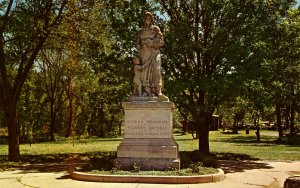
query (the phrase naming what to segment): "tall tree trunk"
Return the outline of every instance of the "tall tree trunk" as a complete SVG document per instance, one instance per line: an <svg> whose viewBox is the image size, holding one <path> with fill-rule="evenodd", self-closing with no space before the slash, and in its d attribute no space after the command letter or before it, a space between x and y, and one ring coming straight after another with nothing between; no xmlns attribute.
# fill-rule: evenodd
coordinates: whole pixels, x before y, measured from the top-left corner
<svg viewBox="0 0 300 188"><path fill-rule="evenodd" d="M20 122L20 138L21 142L24 141L22 142L27 142L28 140L28 129L27 124L28 120L24 120L22 124ZM25 95L25 112L23 113L27 114L31 113L29 112L30 100L30 91L29 87L26 87L24 91Z"/></svg>
<svg viewBox="0 0 300 188"><path fill-rule="evenodd" d="M99 127L100 125L99 130L99 137L102 137L100 138L104 137L104 126L103 128L104 124L104 114L103 110L104 106L103 107L104 103L103 100L101 100L100 105L99 112L98 110L99 116L99 125L100 123Z"/></svg>
<svg viewBox="0 0 300 188"><path fill-rule="evenodd" d="M276 104L275 108L276 118L277 128L279 135L279 140L281 140L283 136L283 133L281 119L282 121L281 114L281 106L280 104Z"/></svg>
<svg viewBox="0 0 300 188"><path fill-rule="evenodd" d="M287 106L286 104L286 109L284 110L284 114L285 122L284 129L290 129L290 122L291 124L290 119L291 106L288 104Z"/></svg>
<svg viewBox="0 0 300 188"><path fill-rule="evenodd" d="M71 136L71 133L72 129L71 131L73 120L73 106L74 92L72 84L72 78L69 74L67 85L68 83L67 88L67 96L69 103L68 109L67 122L67 128L65 136L65 138L67 138Z"/></svg>
<svg viewBox="0 0 300 188"><path fill-rule="evenodd" d="M122 122L119 122L119 130L118 135L121 135L121 128Z"/></svg>
<svg viewBox="0 0 300 188"><path fill-rule="evenodd" d="M259 121L259 117L256 119L254 119L254 124L256 128L256 133L255 131L256 137L258 142L260 142L260 130Z"/></svg>
<svg viewBox="0 0 300 188"><path fill-rule="evenodd" d="M4 109L6 121L6 124L8 128L9 143L8 152L8 160L11 161L17 162L21 160L20 152L19 148L20 128L18 123L17 110L17 100L11 97L7 97L6 99L9 99L4 103L7 105L5 109Z"/></svg>
<svg viewBox="0 0 300 188"><path fill-rule="evenodd" d="M233 134L238 134L238 121L236 116L237 116L236 114L234 118L233 129Z"/></svg>
<svg viewBox="0 0 300 188"><path fill-rule="evenodd" d="M96 115L97 117L97 111L95 110L93 110L91 116L90 121L88 123L88 134L91 135L96 135L95 128L95 124L94 126L95 120ZM96 108L95 106L94 108Z"/></svg>
<svg viewBox="0 0 300 188"><path fill-rule="evenodd" d="M67 138L71 136L71 131L73 119L73 98L70 98L69 101L68 118L67 116L67 129L65 137Z"/></svg>
<svg viewBox="0 0 300 188"><path fill-rule="evenodd" d="M50 106L50 139L51 141L55 141L55 135L54 137L55 129L55 123L56 115L54 106L54 102L52 99Z"/></svg>
<svg viewBox="0 0 300 188"><path fill-rule="evenodd" d="M290 134L293 134L297 133L295 131L295 102L292 98L292 102L290 112Z"/></svg>
<svg viewBox="0 0 300 188"><path fill-rule="evenodd" d="M209 127L211 116L211 114L209 113L203 113L203 115L201 115L198 127L198 133L199 137L198 141L199 145L199 152L205 155L208 155L210 153L209 148Z"/></svg>
<svg viewBox="0 0 300 188"><path fill-rule="evenodd" d="M199 131L198 130L199 137L198 141L199 145L199 152L205 155L208 155L209 153L209 134L208 125L202 125Z"/></svg>

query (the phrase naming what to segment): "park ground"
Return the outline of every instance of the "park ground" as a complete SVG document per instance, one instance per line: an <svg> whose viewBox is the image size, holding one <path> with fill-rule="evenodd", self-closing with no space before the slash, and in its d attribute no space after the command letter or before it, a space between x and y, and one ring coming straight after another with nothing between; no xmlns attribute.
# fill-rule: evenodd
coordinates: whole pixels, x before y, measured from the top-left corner
<svg viewBox="0 0 300 188"><path fill-rule="evenodd" d="M283 187L283 183L286 178L292 175L300 175L300 146L280 145L276 144L277 133L274 131L262 131L262 137L261 142L256 142L254 131L250 131L249 136L242 132L236 135L228 134L223 134L220 132L210 132L210 150L220 163L220 167L224 170L226 177L222 182L202 184L159 185L161 187L226 187ZM115 152L118 145L121 141L121 138L99 139L101 138L86 138L78 140L59 140L54 143L41 143L25 144L21 145L21 153L23 157L23 162L19 164L6 162L7 146L4 144L0 145L0 157L1 161L0 168L0 181L1 187L70 187L74 188L79 187L136 187L140 188L157 187L158 185L153 184L141 184L121 183L123 184L107 183L85 182L72 180L68 177L67 170L75 166L79 166L89 160L93 157L105 153ZM187 152L197 149L197 140L192 139L191 135L185 135L175 134L174 136L179 146L180 151Z"/></svg>
<svg viewBox="0 0 300 188"><path fill-rule="evenodd" d="M91 182L84 182L70 179L62 165L45 164L43 165L34 165L27 169L12 170L0 172L0 177L1 187L6 188L27 188L31 187L38 188L50 188L54 187L59 188L70 188L68 187L77 188L85 187L92 188L113 188L117 187L122 188L154 188L158 187L163 188L218 188L255 188L259 187L272 188L276 188L283 187L284 180L291 175L300 173L300 162L281 162L259 161L239 161L225 160L220 163L222 163L222 167L225 171L226 177L223 181L214 183L194 184L151 184L129 183L113 183Z"/></svg>

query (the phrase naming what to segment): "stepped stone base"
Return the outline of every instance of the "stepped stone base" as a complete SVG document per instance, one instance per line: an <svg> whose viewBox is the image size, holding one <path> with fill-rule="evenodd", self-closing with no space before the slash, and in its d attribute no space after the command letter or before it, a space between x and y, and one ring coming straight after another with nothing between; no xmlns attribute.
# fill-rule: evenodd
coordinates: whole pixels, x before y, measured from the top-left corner
<svg viewBox="0 0 300 188"><path fill-rule="evenodd" d="M300 177L298 176L292 176L294 177L289 177L285 180L284 184L284 188L299 188L300 186Z"/></svg>
<svg viewBox="0 0 300 188"><path fill-rule="evenodd" d="M178 147L174 140L172 139L130 139L126 138L122 142L118 147L117 151L117 156L120 157L128 157L147 158L170 158L177 159L178 157Z"/></svg>
<svg viewBox="0 0 300 188"><path fill-rule="evenodd" d="M173 126L172 121L172 113L174 106L173 102L165 101L133 101L129 102L123 102L123 107L125 111L125 135L122 142L117 149L117 158L114 163L124 169L132 169L135 164L142 170L150 170L179 169L180 167L180 162L178 154L178 144L173 140L172 131Z"/></svg>
<svg viewBox="0 0 300 188"><path fill-rule="evenodd" d="M115 162L119 165L124 169L131 169L134 165L138 165L141 169L146 170L152 170L156 169L159 170L174 169L172 168L179 169L180 167L180 162L178 154L178 147L176 143L173 139L133 139L125 138L122 142L118 147L117 152L117 159Z"/></svg>

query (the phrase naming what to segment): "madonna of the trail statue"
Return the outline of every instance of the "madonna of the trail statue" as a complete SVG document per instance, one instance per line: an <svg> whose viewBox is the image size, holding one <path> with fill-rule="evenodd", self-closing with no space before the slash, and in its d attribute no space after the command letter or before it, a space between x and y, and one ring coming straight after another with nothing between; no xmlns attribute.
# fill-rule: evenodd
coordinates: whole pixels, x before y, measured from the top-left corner
<svg viewBox="0 0 300 188"><path fill-rule="evenodd" d="M133 80L134 84L133 94L128 101L121 102L124 109L124 126L125 124L124 138L117 149L117 158L114 163L123 169L132 169L134 165L146 170L167 169L180 169L180 163L178 146L173 137L173 117L174 103L169 101L167 97L162 94L161 58L159 48L164 45L163 35L158 27L153 25L154 20L151 13L146 12L143 19L144 23L144 27L137 33L137 44L138 56L133 58L134 70L135 75Z"/></svg>
<svg viewBox="0 0 300 188"><path fill-rule="evenodd" d="M158 26L153 25L154 20L153 16L150 12L146 12L143 19L144 26L137 34L137 42L136 47L138 52L138 56L140 63L140 70L141 74L140 78L141 84L141 91L137 93L136 87L133 96L138 97L157 97L163 99L167 99L162 93L162 87L161 64L161 56L159 48L164 45L164 40L163 35ZM135 64L135 70L137 67ZM137 74L136 70L134 74Z"/></svg>

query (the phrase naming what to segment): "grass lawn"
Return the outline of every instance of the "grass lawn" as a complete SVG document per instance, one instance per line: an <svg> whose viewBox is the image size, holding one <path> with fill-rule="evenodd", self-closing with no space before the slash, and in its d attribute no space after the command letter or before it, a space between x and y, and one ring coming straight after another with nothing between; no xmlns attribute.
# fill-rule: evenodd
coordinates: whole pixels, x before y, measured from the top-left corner
<svg viewBox="0 0 300 188"><path fill-rule="evenodd" d="M273 131L261 131L261 142L256 142L255 131L251 130L249 135L245 135L245 131L240 131L240 134L235 135L233 134L224 134L218 131L210 132L210 151L219 159L251 159L283 161L293 161L300 160L300 146L278 145L275 142L277 138L277 132ZM49 142L28 144L21 144L20 149L23 159L31 163L38 162L46 162L62 161L74 154L78 154L87 157L96 156L102 153L107 153L114 154L118 145L121 142L122 138L106 138L104 139L100 138L92 137L87 139L73 140L72 139L68 140L57 141L53 143ZM182 152L187 152L197 150L198 146L198 139L192 139L191 134L182 135L178 134L174 134L175 139L179 145L179 150ZM6 162L8 146L2 143L0 146L0 163Z"/></svg>
<svg viewBox="0 0 300 188"><path fill-rule="evenodd" d="M215 154L221 158L225 156L231 157L235 159L239 158L242 159L257 159L261 160L284 161L295 161L300 160L300 146L280 145L275 143L278 136L278 132L274 131L261 130L261 142L257 142L256 139L255 131L251 130L249 135L245 135L245 131L242 131L238 134L224 134L218 131L214 131L210 132L210 151ZM191 135L189 134L181 136L174 134L175 138L179 146L180 151L190 151L194 150L198 148L198 140L193 140Z"/></svg>

